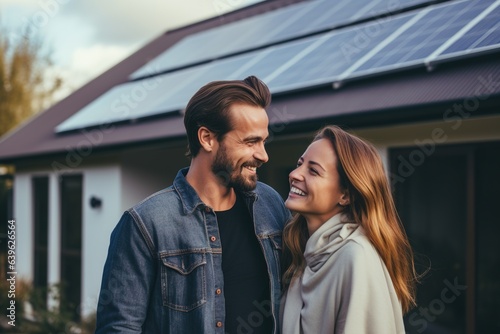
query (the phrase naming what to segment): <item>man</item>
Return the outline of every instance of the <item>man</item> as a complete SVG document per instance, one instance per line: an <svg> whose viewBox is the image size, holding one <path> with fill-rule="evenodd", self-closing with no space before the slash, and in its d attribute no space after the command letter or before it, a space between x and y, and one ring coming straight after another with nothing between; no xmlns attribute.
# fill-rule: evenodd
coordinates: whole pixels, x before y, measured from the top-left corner
<svg viewBox="0 0 500 334"><path fill-rule="evenodd" d="M97 333L187 333L191 334L208 333L279 333L277 315L279 311L280 281L279 263L282 227L290 215L278 194L268 186L257 181L256 169L269 160L264 146L268 133L268 119L265 109L270 104L270 92L264 83L252 76L242 81L218 81L207 84L192 97L187 106L184 119L188 140L188 154L191 158L190 167L180 170L171 186L151 196L125 212L112 234L107 261L105 265L97 313Z"/></svg>

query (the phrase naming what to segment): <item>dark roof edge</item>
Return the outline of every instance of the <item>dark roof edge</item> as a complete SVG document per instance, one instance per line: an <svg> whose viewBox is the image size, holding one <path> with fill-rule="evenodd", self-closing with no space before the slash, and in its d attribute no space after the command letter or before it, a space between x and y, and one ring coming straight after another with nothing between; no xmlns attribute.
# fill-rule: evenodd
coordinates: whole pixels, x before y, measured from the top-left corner
<svg viewBox="0 0 500 334"><path fill-rule="evenodd" d="M276 133L277 137L285 135L295 134L301 132L315 131L322 126L331 123L347 126L358 129L368 127L387 125L396 125L416 122L435 121L440 119L446 109L455 104L464 101L459 97L458 99L438 101L415 105L407 106L397 106L372 110L373 109L347 114L331 115L289 122L284 130ZM131 142L124 142L113 144L93 146L93 152L100 154L125 148L130 148L186 140L186 135L167 136L164 137ZM61 151L46 152L38 154L5 157L0 160L0 164L14 164L25 161L36 159L60 159L70 154L75 154L67 150ZM473 114L469 119L491 115L499 113L496 108L500 94L491 95L488 100L484 101L481 108L481 112ZM279 122L274 122L269 126L277 125L281 126ZM403 107L406 113L401 113Z"/></svg>
<svg viewBox="0 0 500 334"><path fill-rule="evenodd" d="M119 151L122 149L128 149L146 146L146 145L150 145L170 143L183 140L186 140L186 148L187 146L187 140L185 135L181 136L177 136L158 138L151 140L147 140L124 143L124 142L117 144L101 146L102 145L94 146L92 148L92 153L96 153L100 155L109 153L115 151ZM6 157L0 160L0 165L14 165L19 163L30 162L34 160L52 160L62 165L61 159L70 158L74 158L75 150L67 151L57 151L40 153L27 155ZM84 161L86 157L79 156ZM67 167L72 168L68 162Z"/></svg>

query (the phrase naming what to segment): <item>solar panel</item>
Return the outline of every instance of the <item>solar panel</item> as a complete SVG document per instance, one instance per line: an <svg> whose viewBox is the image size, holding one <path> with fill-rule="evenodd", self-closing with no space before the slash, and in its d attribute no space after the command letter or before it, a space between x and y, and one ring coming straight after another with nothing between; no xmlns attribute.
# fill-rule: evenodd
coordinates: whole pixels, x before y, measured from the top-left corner
<svg viewBox="0 0 500 334"><path fill-rule="evenodd" d="M290 23L280 34L275 36L275 40L283 40L292 38L297 36L301 36L325 29L325 28L344 23L351 16L337 15L343 9L350 7L356 7L354 6L348 6L349 0L342 0L338 2L334 2L322 0L323 1L316 1L310 5L307 11L302 15L297 17L295 21ZM362 0L363 4L372 2L372 0ZM329 23L325 27L325 21Z"/></svg>
<svg viewBox="0 0 500 334"><path fill-rule="evenodd" d="M310 6L310 2L296 5L292 5L284 8L220 26L188 36L170 48L153 60L130 75L132 79L143 77L150 74L152 67L157 73L164 71L219 58L222 56L231 54L269 44L273 40L272 36L274 31L278 30L282 22L286 22L289 17L295 15L300 14L304 7Z"/></svg>
<svg viewBox="0 0 500 334"><path fill-rule="evenodd" d="M323 43L289 67L275 78L271 79L268 84L273 88L274 92L279 92L332 82L341 74L347 70L350 66L384 40L412 19L416 14L408 14L392 18L380 23L379 22L366 24L361 25L355 28L348 28L341 30L332 32L327 34L327 38ZM369 36L367 32L375 32Z"/></svg>
<svg viewBox="0 0 500 334"><path fill-rule="evenodd" d="M75 114L57 127L55 132L64 132L92 126L123 121L132 120L178 111L184 108L191 97L202 85L215 80L227 80L238 79L233 73L238 72L242 66L251 61L253 54L248 54L190 68L154 77L120 85L115 87Z"/></svg>
<svg viewBox="0 0 500 334"><path fill-rule="evenodd" d="M180 71L179 72L191 71L190 78L184 81L185 84L177 88L174 94L170 94L162 101L155 106L155 110L174 110L183 109L194 93L203 85L209 82L217 80L229 80L242 79L250 75L254 75L264 80L275 72L282 64L287 62L292 59L306 49L314 45L321 37L314 37L309 39L272 47L221 60ZM178 72L173 72L164 76L168 77Z"/></svg>
<svg viewBox="0 0 500 334"><path fill-rule="evenodd" d="M149 109L158 101L158 97L163 94L162 88L163 80L160 76L138 82L128 83L116 86L83 108L78 112L57 126L55 130L58 133L82 128L123 121L134 119L140 117L141 113Z"/></svg>
<svg viewBox="0 0 500 334"><path fill-rule="evenodd" d="M366 45L364 50L353 55L346 55L341 46L356 39L360 32L356 29L351 28L344 31L323 34L235 56L145 79L117 86L87 106L57 127L55 132L64 132L80 128L147 117L183 109L193 94L203 85L210 81L240 79L250 75L255 75L267 82L273 94L292 86L306 86L315 82L333 78L354 60L370 49L371 45ZM375 44L386 37L389 33L409 19L413 15L407 15L389 21L380 29L381 31L370 43ZM155 87L149 90L144 87Z"/></svg>
<svg viewBox="0 0 500 334"><path fill-rule="evenodd" d="M357 0L355 7L351 0L342 0L336 3L329 0L319 0L315 1L306 1L242 20L220 26L188 36L130 75L132 80L142 77L208 61L254 49L330 29L375 15L380 15L384 11L388 12L430 2L427 0L402 0L398 1L390 0Z"/></svg>
<svg viewBox="0 0 500 334"><path fill-rule="evenodd" d="M182 109L180 108L165 108L166 101L172 101L172 104L179 99L178 94L185 86L190 84L199 77L203 75L205 72L210 70L210 64L201 66L185 69L180 71L174 72L159 76L157 77L161 78L160 86L157 91L159 94L150 97L155 100L147 106L143 106L141 110L134 115L137 119L165 113ZM138 82L145 81L142 80Z"/></svg>
<svg viewBox="0 0 500 334"><path fill-rule="evenodd" d="M255 75L267 82L272 94L306 88L351 78L420 65L424 63L470 53L484 52L500 47L500 0L456 1L424 8L418 11L378 18L362 24L322 33L244 53L195 65L191 64L204 56L217 58L221 48L232 53L245 47L247 38L254 45L265 45L276 39L284 39L326 27L337 21L376 16L378 12L399 11L400 8L388 7L391 0L378 0L366 1L362 9L345 0L334 3L326 0L307 2L258 16L197 34L185 39L149 64L135 73L138 80L116 86L58 126L55 132L63 132L110 123L126 121L175 112L184 108L191 97L200 87L210 81L241 79L250 75ZM190 65L182 69L144 79L138 78L147 75L151 75L165 68L165 62L173 66ZM401 0L397 3L402 7L410 7L426 2L415 0ZM276 18L280 19L281 25L272 22Z"/></svg>
<svg viewBox="0 0 500 334"><path fill-rule="evenodd" d="M167 78L176 74L189 71L189 79L184 80L184 84L176 88L175 93L167 96L159 103L155 105L155 110L176 110L183 109L194 93L203 85L209 82L217 80L229 80L242 79L250 75L254 75L264 80L264 81L280 68L283 63L286 63L309 48L313 49L318 41L322 37L314 37L308 39L294 42L284 45L279 45L233 57L220 60L164 75Z"/></svg>
<svg viewBox="0 0 500 334"><path fill-rule="evenodd" d="M368 5L366 10L362 9L358 15L353 16L353 19L357 20L362 18L382 16L389 14L390 15L401 11L410 8L423 4L435 2L435 1L409 0L396 0L398 1L390 0L377 0L379 1L374 1Z"/></svg>
<svg viewBox="0 0 500 334"><path fill-rule="evenodd" d="M319 0L317 1L307 1L289 6L290 9L286 20L284 20L282 24L278 25L270 31L266 32L267 35L269 35L269 42L277 42L296 37L301 36L296 32L302 27L296 22L300 22L302 24L310 24L309 22L310 14L317 6L324 1ZM311 19L314 19L313 15Z"/></svg>
<svg viewBox="0 0 500 334"><path fill-rule="evenodd" d="M500 45L500 1L497 1L482 13L482 17L469 28L464 34L459 37L438 55L436 59L440 59L460 56L498 48Z"/></svg>
<svg viewBox="0 0 500 334"><path fill-rule="evenodd" d="M463 28L473 19L488 7L493 2L488 0L480 1L465 1L449 3L442 5L435 6L424 9L420 12L419 20L390 42L385 47L355 68L351 68L349 73L345 73L343 77L353 77L395 69L423 64L425 59Z"/></svg>
<svg viewBox="0 0 500 334"><path fill-rule="evenodd" d="M290 22L302 16L313 7L314 2L307 1L305 2L296 4L277 10L270 12L238 22L239 26L242 31L247 31L247 34L243 37L238 38L239 44L231 49L224 50L224 55L270 45L280 41L279 33L284 30L286 31Z"/></svg>
<svg viewBox="0 0 500 334"><path fill-rule="evenodd" d="M209 82L219 80L229 80L242 79L236 76L237 72L255 57L254 53L242 55L217 61L188 69L191 73L189 79L185 81L185 83L177 88L175 93L169 96L155 106L155 110L180 110L184 108L189 100L199 88Z"/></svg>
<svg viewBox="0 0 500 334"><path fill-rule="evenodd" d="M253 74L267 83L276 71L296 57L302 57L304 52L307 52L311 49L316 47L322 37L323 36L314 36L314 37L302 40L290 42L286 44L270 47L260 53L259 59L237 73L238 77L245 77ZM273 87L269 86L270 90Z"/></svg>
<svg viewBox="0 0 500 334"><path fill-rule="evenodd" d="M235 37L230 35L231 29L222 29L224 26L217 29L211 29L195 35L188 36L177 43L144 66L133 72L130 78L135 79L153 74L160 73L164 71L209 59L216 57L221 49L225 49L227 45L236 41Z"/></svg>

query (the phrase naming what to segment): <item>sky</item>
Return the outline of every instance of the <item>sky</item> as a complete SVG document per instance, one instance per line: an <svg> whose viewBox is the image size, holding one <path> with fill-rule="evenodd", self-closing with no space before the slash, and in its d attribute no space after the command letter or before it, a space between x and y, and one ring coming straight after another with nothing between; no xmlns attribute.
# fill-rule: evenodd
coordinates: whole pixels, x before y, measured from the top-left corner
<svg viewBox="0 0 500 334"><path fill-rule="evenodd" d="M11 39L20 38L22 31L28 28L41 38L54 63L54 71L64 79L65 85L56 98L60 99L128 56L145 44L169 30L240 8L263 0L100 0L0 0L0 25L7 29Z"/></svg>

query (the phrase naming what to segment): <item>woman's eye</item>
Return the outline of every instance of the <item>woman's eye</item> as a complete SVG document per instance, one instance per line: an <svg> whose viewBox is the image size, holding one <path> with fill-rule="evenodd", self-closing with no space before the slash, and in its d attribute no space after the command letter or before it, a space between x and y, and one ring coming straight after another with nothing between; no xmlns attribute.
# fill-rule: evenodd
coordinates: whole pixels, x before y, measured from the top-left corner
<svg viewBox="0 0 500 334"><path fill-rule="evenodd" d="M316 174L317 176L318 173L315 169L311 168L310 170L312 174Z"/></svg>

